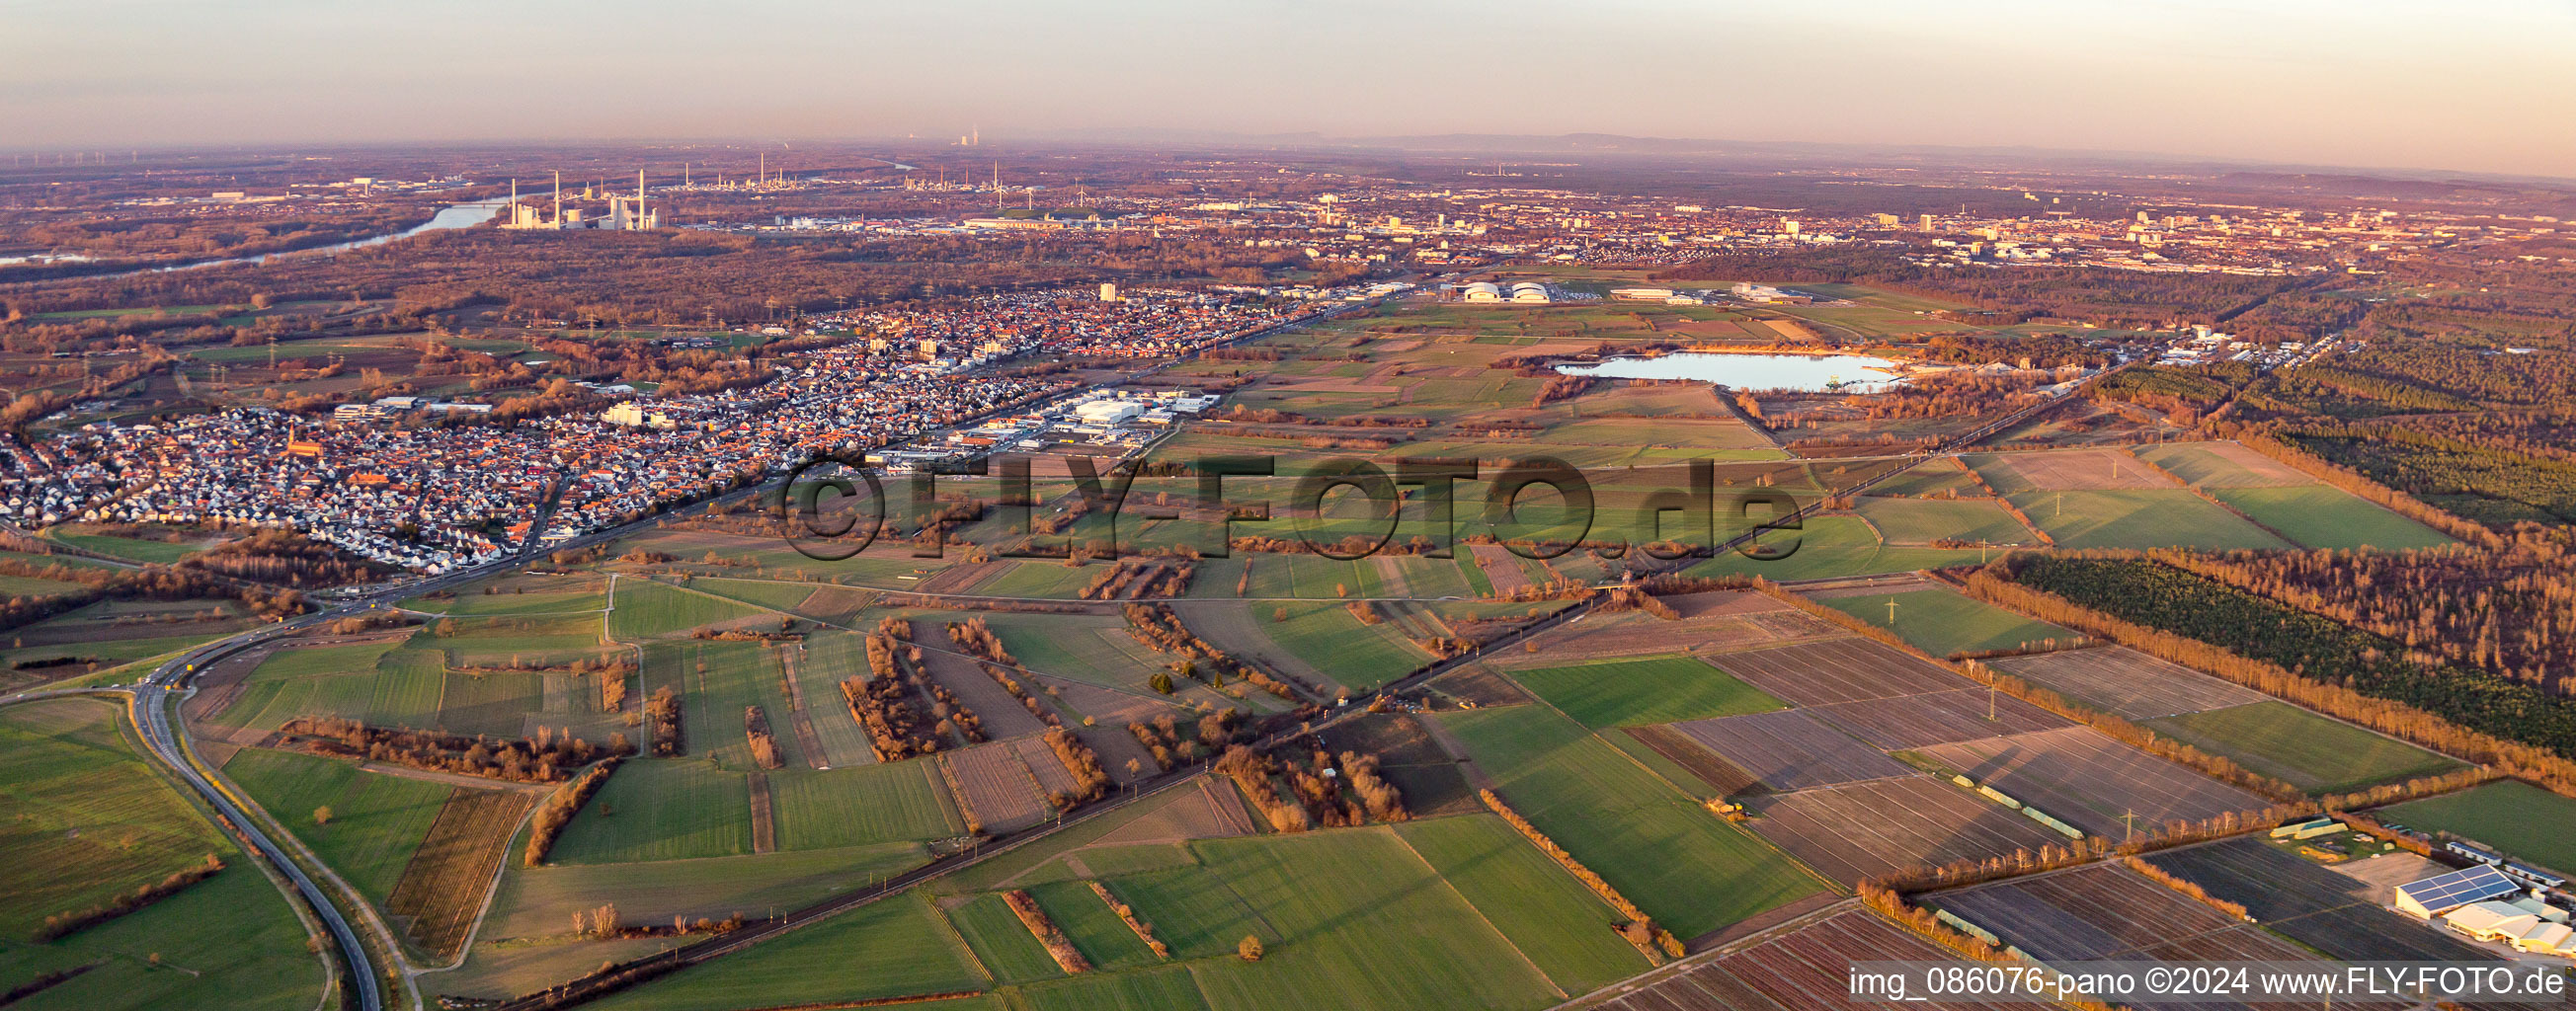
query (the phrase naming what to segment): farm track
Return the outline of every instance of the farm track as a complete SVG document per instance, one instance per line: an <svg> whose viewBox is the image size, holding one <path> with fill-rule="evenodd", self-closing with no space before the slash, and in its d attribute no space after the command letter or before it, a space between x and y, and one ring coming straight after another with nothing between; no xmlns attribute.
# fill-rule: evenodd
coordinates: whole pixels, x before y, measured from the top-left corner
<svg viewBox="0 0 2576 1011"><path fill-rule="evenodd" d="M811 720L797 676L796 666L803 652L800 644L793 649L782 647L775 654L781 672L783 693L788 703L788 717L800 751L809 767L820 770L830 768L829 757Z"/></svg>
<svg viewBox="0 0 2576 1011"><path fill-rule="evenodd" d="M746 776L751 824L752 850L753 854L768 854L776 851L776 830L773 798L765 771L753 770Z"/></svg>

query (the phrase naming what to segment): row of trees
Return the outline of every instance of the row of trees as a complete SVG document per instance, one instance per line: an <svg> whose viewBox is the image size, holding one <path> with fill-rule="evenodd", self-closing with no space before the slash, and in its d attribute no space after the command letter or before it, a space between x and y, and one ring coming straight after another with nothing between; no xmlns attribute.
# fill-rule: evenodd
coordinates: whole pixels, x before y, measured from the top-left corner
<svg viewBox="0 0 2576 1011"><path fill-rule="evenodd" d="M1063 971L1069 974L1080 974L1091 970L1092 966L1070 939L1051 919L1030 893L1024 890L1013 889L1002 893L1005 903Z"/></svg>
<svg viewBox="0 0 2576 1011"><path fill-rule="evenodd" d="M1199 680L1213 686L1222 686L1229 678L1247 683L1293 703L1321 696L1321 691L1290 676L1276 676L1254 665L1246 663L1202 639L1186 627L1168 604L1130 604L1121 607L1132 636L1149 648L1179 658L1167 665L1167 674L1157 674L1152 683L1157 690L1169 695L1173 688L1171 674Z"/></svg>
<svg viewBox="0 0 2576 1011"><path fill-rule="evenodd" d="M622 756L612 755L556 789L540 804L532 817L529 837L523 851L523 865L531 867L541 865L562 832L578 812L606 783L622 760Z"/></svg>
<svg viewBox="0 0 2576 1011"><path fill-rule="evenodd" d="M99 905L80 910L48 915L32 934L34 943L46 943L152 905L220 872L225 866L214 853L208 853L200 864L174 872L159 881L111 896Z"/></svg>
<svg viewBox="0 0 2576 1011"><path fill-rule="evenodd" d="M352 718L307 715L289 720L278 731L279 745L319 754L383 762L427 770L519 782L558 782L568 777L570 770L610 756L633 752L621 732L604 749L571 734L540 726L536 738L495 740L482 734L472 737L433 731L370 726Z"/></svg>
<svg viewBox="0 0 2576 1011"><path fill-rule="evenodd" d="M1652 960L1658 960L1654 950L1659 946L1665 956L1677 958L1684 954L1684 946L1670 931L1658 928L1642 909L1512 808L1493 789L1480 789L1479 798L1492 811L1599 896L1621 915L1629 919L1618 927L1621 934Z"/></svg>
<svg viewBox="0 0 2576 1011"><path fill-rule="evenodd" d="M1021 703L1031 714L1050 727L1061 727L1061 717L1029 692L1027 686L1034 676L1010 654L999 638L980 616L961 622L950 622L945 626L952 643L977 659L979 668ZM1041 685L1041 690L1053 695L1053 688Z"/></svg>
<svg viewBox="0 0 2576 1011"><path fill-rule="evenodd" d="M777 769L784 766L780 750L762 707L758 705L746 706L745 729L747 743L755 764L762 769Z"/></svg>
<svg viewBox="0 0 2576 1011"><path fill-rule="evenodd" d="M686 753L680 699L671 687L664 685L656 688L644 705L644 716L653 754L660 757L675 757Z"/></svg>

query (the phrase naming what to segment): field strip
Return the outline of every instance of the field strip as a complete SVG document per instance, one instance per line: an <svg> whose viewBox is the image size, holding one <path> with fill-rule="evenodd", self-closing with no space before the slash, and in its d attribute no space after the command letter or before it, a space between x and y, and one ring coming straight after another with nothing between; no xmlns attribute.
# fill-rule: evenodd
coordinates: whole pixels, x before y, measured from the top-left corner
<svg viewBox="0 0 2576 1011"><path fill-rule="evenodd" d="M1397 840L1435 880L1463 905L1475 913L1480 921L1536 975L1547 983L1557 996L1561 998L1570 996L1563 986L1553 979L1494 923L1490 916L1458 890L1452 882L1424 857L1400 834L1390 830L1386 833Z"/></svg>
<svg viewBox="0 0 2576 1011"><path fill-rule="evenodd" d="M818 770L829 768L829 758L810 718L797 678L796 659L804 650L799 643L794 653L782 647L774 653L781 672L783 688L787 698L789 719L800 748L809 766Z"/></svg>
<svg viewBox="0 0 2576 1011"><path fill-rule="evenodd" d="M753 770L746 777L751 817L752 849L754 854L768 854L776 851L776 833L773 800L765 772Z"/></svg>

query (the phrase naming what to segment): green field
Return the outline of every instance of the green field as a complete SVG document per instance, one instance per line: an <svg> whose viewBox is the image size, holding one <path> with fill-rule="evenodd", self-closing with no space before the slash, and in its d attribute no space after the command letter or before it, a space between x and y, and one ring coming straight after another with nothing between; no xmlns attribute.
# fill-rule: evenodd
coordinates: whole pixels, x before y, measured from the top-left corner
<svg viewBox="0 0 2576 1011"><path fill-rule="evenodd" d="M792 768L770 772L769 779L777 822L777 843L782 850L840 847L898 841L922 841L959 835L965 830L953 802L931 760L911 760L818 771Z"/></svg>
<svg viewBox="0 0 2576 1011"><path fill-rule="evenodd" d="M745 774L720 770L708 762L691 759L639 759L626 762L569 825L551 852L551 861L569 864L643 862L745 854L751 851L750 803Z"/></svg>
<svg viewBox="0 0 2576 1011"><path fill-rule="evenodd" d="M1454 891L1396 835L1382 827L1197 842L1202 862L1277 936L1265 935L1266 956L1258 963L1218 957L1192 967L1212 1007L1234 1009L1407 1009L1441 1007L1532 1008L1553 1004L1555 991L1529 962L1517 955L1491 922ZM1141 914L1159 925L1172 917L1140 905Z"/></svg>
<svg viewBox="0 0 2576 1011"><path fill-rule="evenodd" d="M434 610L451 615L511 615L601 611L607 604L604 586L592 586L587 588L562 591L516 592L486 594L475 592L461 593L452 600L415 600L404 602L405 607L420 610Z"/></svg>
<svg viewBox="0 0 2576 1011"><path fill-rule="evenodd" d="M924 894L913 892L874 902L724 958L693 967L589 1005L607 1011L729 1011L740 1008L857 1000L917 994L983 990L989 981L956 940Z"/></svg>
<svg viewBox="0 0 2576 1011"><path fill-rule="evenodd" d="M216 849L229 868L157 904L47 945L0 944L0 987L13 987L44 973L93 964L99 967L65 983L8 1005L11 1011L157 1011L170 1008L215 1008L266 1011L309 1011L317 1005L324 983L324 969L307 946L307 935L286 899L246 856L224 841Z"/></svg>
<svg viewBox="0 0 2576 1011"><path fill-rule="evenodd" d="M1581 994L1648 968L1637 950L1604 927L1620 918L1604 902L1495 816L1475 815L1406 823L1395 831L1554 982L1570 993Z"/></svg>
<svg viewBox="0 0 2576 1011"><path fill-rule="evenodd" d="M2287 474L2267 474L2256 471L2212 449L2209 445L2194 443L2170 443L2135 447L2133 452L2190 484L2214 490L2231 487L2277 485L2286 481L2295 484L2306 484L2310 479L2293 471Z"/></svg>
<svg viewBox="0 0 2576 1011"><path fill-rule="evenodd" d="M2268 701L2150 720L2146 725L2205 750L2225 756L2256 772L2282 779L2312 793L2340 792L2390 780L2444 772L2462 767L2461 763L2432 752L2282 702Z"/></svg>
<svg viewBox="0 0 2576 1011"><path fill-rule="evenodd" d="M1259 934L1266 944L1278 941L1277 932L1267 929L1253 910L1219 875L1204 867L1189 867L1122 877L1108 883L1114 894L1132 905L1139 917L1153 924L1158 938L1164 941L1178 960L1232 956L1241 937Z"/></svg>
<svg viewBox="0 0 2576 1011"><path fill-rule="evenodd" d="M870 884L870 880L918 867L927 857L918 844L894 843L873 846L644 863L524 866L512 859L494 898L482 935L487 940L559 937L568 932L571 913L612 901L628 923L667 923L672 915L721 918L738 911L759 917L773 908L796 908Z"/></svg>
<svg viewBox="0 0 2576 1011"><path fill-rule="evenodd" d="M720 597L640 579L619 579L611 598L609 633L621 641L680 633L709 624L759 615L762 611Z"/></svg>
<svg viewBox="0 0 2576 1011"><path fill-rule="evenodd" d="M767 610L797 612L816 588L815 584L801 582L708 577L691 580L690 589L725 597ZM621 588L636 585L621 579Z"/></svg>
<svg viewBox="0 0 2576 1011"><path fill-rule="evenodd" d="M2063 548L2115 548L2196 547L2216 550L2288 548L2292 546L2183 488L2068 491L2028 491L2007 496Z"/></svg>
<svg viewBox="0 0 2576 1011"><path fill-rule="evenodd" d="M65 544L98 554L137 562L157 564L172 564L206 547L209 541L169 542L109 535L54 532L49 537Z"/></svg>
<svg viewBox="0 0 2576 1011"><path fill-rule="evenodd" d="M2452 539L2428 527L2332 487L2320 484L2307 486L2211 488L2211 494L2264 525L2278 531L2306 547L2328 549L2370 548L2393 551L2453 544Z"/></svg>
<svg viewBox="0 0 2576 1011"><path fill-rule="evenodd" d="M1686 572L1693 576L1757 575L1780 581L1891 573L1976 563L1989 556L1974 548L1955 550L1880 545L1858 518L1847 516L1824 516L1807 519L1801 530L1767 532L1760 541L1766 548L1790 552L1784 557L1756 560L1733 550L1695 564Z"/></svg>
<svg viewBox="0 0 2576 1011"><path fill-rule="evenodd" d="M2009 649L2050 639L2070 641L2078 636L2075 632L2029 618L1946 589L1935 588L1887 594L1871 594L1826 598L1817 602L1890 631L1923 651L1942 658L1956 653ZM1894 623L1890 624L1889 602L1895 602Z"/></svg>
<svg viewBox="0 0 2576 1011"><path fill-rule="evenodd" d="M2576 839L2566 828L2576 824L2576 801L2518 780L2490 783L2473 789L2385 808L2376 812L2383 820L2404 824L2419 830L2443 830L2490 845L2513 856L2564 873L2576 869Z"/></svg>
<svg viewBox="0 0 2576 1011"><path fill-rule="evenodd" d="M1823 885L1781 854L1746 833L1717 819L1670 785L1564 717L1543 707L1523 706L1440 715L1498 787L1506 802L1672 931L1685 940L1823 889Z"/></svg>
<svg viewBox="0 0 2576 1011"><path fill-rule="evenodd" d="M224 773L373 903L383 905L453 788L444 785L363 770L353 764L301 754L246 748L224 765ZM314 812L325 805L331 809L329 824L316 824Z"/></svg>
<svg viewBox="0 0 2576 1011"><path fill-rule="evenodd" d="M10 897L0 905L0 937L21 938L52 914L91 908L117 892L146 884L199 863L205 855L225 849L216 831L134 754L119 731L119 707L105 700L65 699L0 710L0 794L9 816L0 823L0 893Z"/></svg>
<svg viewBox="0 0 2576 1011"><path fill-rule="evenodd" d="M1673 655L1510 672L1512 678L1589 728L1660 723L1784 709L1784 703L1740 681L1696 657Z"/></svg>
<svg viewBox="0 0 2576 1011"><path fill-rule="evenodd" d="M1100 571L1087 566L1071 567L1058 562L1036 561L1019 561L974 588L974 593L993 596L1071 599ZM1194 578L1194 587L1208 575L1203 572Z"/></svg>
<svg viewBox="0 0 2576 1011"><path fill-rule="evenodd" d="M1154 970L1108 974L1088 974L1070 979L1029 985L1011 990L1012 1006L1033 1011L1198 1011L1209 1007L1190 967L1176 965Z"/></svg>
<svg viewBox="0 0 2576 1011"><path fill-rule="evenodd" d="M1901 545L1927 545L1936 540L1951 539L1973 544L2013 545L2035 543L2032 534L1991 498L1929 499L1863 497L1857 503L1857 512L1877 527L1889 543Z"/></svg>
<svg viewBox="0 0 2576 1011"><path fill-rule="evenodd" d="M55 596L89 589L80 584L41 578L22 576L0 575L0 596L36 598Z"/></svg>
<svg viewBox="0 0 2576 1011"><path fill-rule="evenodd" d="M1142 941L1084 881L1072 880L1026 886L1047 914L1096 968L1115 970L1158 964L1158 960Z"/></svg>
<svg viewBox="0 0 2576 1011"><path fill-rule="evenodd" d="M1022 983L1064 976L1062 970L997 892L974 897L948 910L949 920L980 962L999 984Z"/></svg>

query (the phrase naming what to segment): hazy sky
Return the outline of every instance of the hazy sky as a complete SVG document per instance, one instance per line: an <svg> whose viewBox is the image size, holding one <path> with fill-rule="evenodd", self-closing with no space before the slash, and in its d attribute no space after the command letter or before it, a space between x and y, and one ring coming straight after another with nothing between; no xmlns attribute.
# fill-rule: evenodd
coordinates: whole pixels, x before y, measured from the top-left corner
<svg viewBox="0 0 2576 1011"><path fill-rule="evenodd" d="M2238 159L2576 175L2576 1L2403 2L2279 0L2061 0L1739 3L1728 0L1089 0L618 0L335 0L0 0L0 149L250 143L477 139L951 137L979 125L989 144L1040 131L1135 127L1336 134L1601 132L1668 137L2157 151Z"/></svg>

